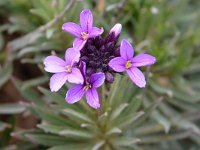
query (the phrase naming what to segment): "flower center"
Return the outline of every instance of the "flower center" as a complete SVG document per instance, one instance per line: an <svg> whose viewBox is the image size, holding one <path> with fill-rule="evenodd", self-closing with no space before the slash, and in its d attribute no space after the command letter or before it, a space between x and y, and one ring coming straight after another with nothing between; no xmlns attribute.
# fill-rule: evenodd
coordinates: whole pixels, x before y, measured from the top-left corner
<svg viewBox="0 0 200 150"><path fill-rule="evenodd" d="M127 62L126 60L125 68L128 69L132 67L132 64L130 60L128 60Z"/></svg>
<svg viewBox="0 0 200 150"><path fill-rule="evenodd" d="M87 82L83 89L86 91L90 88L92 87L92 85L88 83Z"/></svg>
<svg viewBox="0 0 200 150"><path fill-rule="evenodd" d="M68 65L64 68L66 68L66 72L69 73L71 73L72 69L71 71L71 67L72 66Z"/></svg>
<svg viewBox="0 0 200 150"><path fill-rule="evenodd" d="M120 55L120 49L118 45L117 44L117 38L115 38L115 34L113 33L111 34L109 34L105 39L100 36L96 36L95 38L88 38L86 43L84 47L80 50L81 55L80 60L85 62L87 67L86 68L87 71L86 72L88 76L96 72L102 72L106 74L106 81L110 82L109 83L113 82L113 78L114 71L108 64L110 60L116 57L119 57Z"/></svg>
<svg viewBox="0 0 200 150"><path fill-rule="evenodd" d="M81 32L81 36L83 40L86 40L88 37L90 35L84 32Z"/></svg>

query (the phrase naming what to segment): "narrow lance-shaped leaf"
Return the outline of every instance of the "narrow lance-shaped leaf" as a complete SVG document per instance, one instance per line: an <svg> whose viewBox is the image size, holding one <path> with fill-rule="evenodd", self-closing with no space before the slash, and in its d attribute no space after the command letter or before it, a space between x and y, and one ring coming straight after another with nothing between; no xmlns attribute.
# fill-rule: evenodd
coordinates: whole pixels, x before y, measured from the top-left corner
<svg viewBox="0 0 200 150"><path fill-rule="evenodd" d="M79 112L72 109L65 109L62 111L64 115L66 115L71 118L73 119L73 118L77 120L80 120L78 122L81 120L85 122L92 123L93 124L94 123L92 119L87 115Z"/></svg>
<svg viewBox="0 0 200 150"><path fill-rule="evenodd" d="M126 128L132 124L132 123L145 114L143 111L140 111L140 112L132 114L129 115L122 120L121 123L120 122L117 126L121 129L128 129Z"/></svg>
<svg viewBox="0 0 200 150"><path fill-rule="evenodd" d="M16 114L24 112L26 108L24 108L26 107L17 103L4 103L6 104L1 104L0 107L0 114Z"/></svg>
<svg viewBox="0 0 200 150"><path fill-rule="evenodd" d="M12 72L12 68L11 64L9 64L5 65L2 69L0 67L0 89L2 87L4 83L8 81L8 80L11 76Z"/></svg>

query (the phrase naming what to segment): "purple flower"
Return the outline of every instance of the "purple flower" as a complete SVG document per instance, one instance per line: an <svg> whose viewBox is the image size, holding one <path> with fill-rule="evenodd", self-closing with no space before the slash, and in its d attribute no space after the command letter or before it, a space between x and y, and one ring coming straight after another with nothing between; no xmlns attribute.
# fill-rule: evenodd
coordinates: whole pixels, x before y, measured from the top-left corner
<svg viewBox="0 0 200 150"><path fill-rule="evenodd" d="M82 62L82 66L81 69L84 79L85 80L83 84L78 84L70 89L68 91L66 95L66 101L70 104L72 104L79 101L84 95L85 93L86 97L87 103L92 107L96 109L100 107L99 99L97 90L95 89L101 86L104 82L105 81L105 77L104 73L101 72L92 74L89 78L86 78L86 67L84 62Z"/></svg>
<svg viewBox="0 0 200 150"><path fill-rule="evenodd" d="M93 27L93 16L90 10L86 9L80 13L80 26L72 22L65 23L62 27L63 30L77 37L74 41L73 43L73 47L77 50L81 50L87 41L87 39L95 37L102 34L104 30L103 29L103 28L100 29L96 27Z"/></svg>
<svg viewBox="0 0 200 150"><path fill-rule="evenodd" d="M70 22L63 24L62 29L76 37L73 42L73 48L68 49L65 54L65 61L56 56L50 56L46 57L44 61L45 69L48 72L55 73L50 80L50 88L52 92L56 92L64 85L66 81L77 84L66 92L66 101L70 104L76 103L85 95L88 104L92 107L96 109L100 107L99 97L98 95L97 88L101 86L104 82L111 83L114 81L114 74L118 72L122 72L126 71L131 79L135 84L141 88L145 87L146 84L145 77L138 67L146 66L154 64L156 61L155 57L147 54L140 54L134 57L134 50L130 43L126 40L122 40L120 47L117 43L122 29L122 25L118 23L112 27L110 31L105 38L100 35L103 33L103 28L93 27L93 16L90 10L86 9L80 13L80 25Z"/></svg>
<svg viewBox="0 0 200 150"><path fill-rule="evenodd" d="M74 67L74 63L79 61L80 54L81 53L76 51L72 48L70 48L66 51L65 56L65 60L62 59L56 56L49 56L45 58L44 63L45 67L45 71L53 73L56 73L51 77L50 82L50 88L52 92L56 92L57 91L64 85L66 81L68 81L72 83L77 83L75 84L83 83L84 80L82 75L79 69Z"/></svg>
<svg viewBox="0 0 200 150"><path fill-rule="evenodd" d="M110 33L114 32L115 33L115 37L116 37L120 34L122 29L122 25L118 23L112 28L111 27Z"/></svg>
<svg viewBox="0 0 200 150"><path fill-rule="evenodd" d="M109 66L115 71L118 72L122 72L126 71L131 79L137 86L141 88L145 87L146 83L145 78L143 74L137 67L148 66L153 64L156 62L156 58L150 55L146 54L140 54L134 57L133 58L134 52L134 50L130 43L126 40L122 40L120 48L120 53L121 57L117 57L113 59L109 62Z"/></svg>

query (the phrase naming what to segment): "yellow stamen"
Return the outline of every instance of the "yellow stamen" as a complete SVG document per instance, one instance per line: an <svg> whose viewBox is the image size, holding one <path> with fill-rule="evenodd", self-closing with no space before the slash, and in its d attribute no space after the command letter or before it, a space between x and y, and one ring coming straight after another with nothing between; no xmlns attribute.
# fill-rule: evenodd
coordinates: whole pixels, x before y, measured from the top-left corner
<svg viewBox="0 0 200 150"><path fill-rule="evenodd" d="M130 60L128 60L125 65L125 68L128 69L132 67L132 64Z"/></svg>
<svg viewBox="0 0 200 150"><path fill-rule="evenodd" d="M81 36L83 40L86 40L88 37L90 35L84 32L81 32Z"/></svg>
<svg viewBox="0 0 200 150"><path fill-rule="evenodd" d="M93 86L90 85L92 84L86 84L83 89L86 91Z"/></svg>
<svg viewBox="0 0 200 150"><path fill-rule="evenodd" d="M64 68L66 68L66 72L68 73L71 73L71 67L72 66L68 65Z"/></svg>

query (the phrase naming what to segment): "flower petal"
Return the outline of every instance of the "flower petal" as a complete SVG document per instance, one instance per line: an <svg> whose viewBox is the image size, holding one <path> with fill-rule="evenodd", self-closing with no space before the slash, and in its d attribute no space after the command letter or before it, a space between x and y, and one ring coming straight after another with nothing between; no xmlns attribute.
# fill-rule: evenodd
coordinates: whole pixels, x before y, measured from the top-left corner
<svg viewBox="0 0 200 150"><path fill-rule="evenodd" d="M68 103L71 104L72 104L79 101L83 96L85 92L83 88L83 85L79 84L73 87L67 91L66 98L65 98Z"/></svg>
<svg viewBox="0 0 200 150"><path fill-rule="evenodd" d="M103 27L102 29L101 27L100 29L96 27L92 27L92 29L89 34L89 35L88 39L89 38L95 37L101 35L104 31Z"/></svg>
<svg viewBox="0 0 200 150"><path fill-rule="evenodd" d="M57 92L65 83L67 79L67 73L63 72L61 73L57 73L53 75L50 79L50 88L52 92Z"/></svg>
<svg viewBox="0 0 200 150"><path fill-rule="evenodd" d="M80 22L83 32L89 33L92 28L93 24L93 16L91 11L87 9L83 10L80 14Z"/></svg>
<svg viewBox="0 0 200 150"><path fill-rule="evenodd" d="M80 61L79 67L81 72L84 79L85 81L86 79L86 63L84 61Z"/></svg>
<svg viewBox="0 0 200 150"><path fill-rule="evenodd" d="M88 40L84 40L80 38L76 38L73 42L73 47L76 51L80 51L84 46L87 41Z"/></svg>
<svg viewBox="0 0 200 150"><path fill-rule="evenodd" d="M67 65L71 65L71 67L74 63L79 61L80 57L80 51L77 51L73 48L68 48L65 53L65 60Z"/></svg>
<svg viewBox="0 0 200 150"><path fill-rule="evenodd" d="M44 59L45 71L53 73L56 73L65 71L65 65L66 65L65 61L60 58L56 56L49 56Z"/></svg>
<svg viewBox="0 0 200 150"><path fill-rule="evenodd" d="M95 73L90 76L89 80L88 80L91 85L92 83L92 87L96 87L95 88L99 87L104 83L105 79L105 74L101 72L97 73Z"/></svg>
<svg viewBox="0 0 200 150"><path fill-rule="evenodd" d="M156 62L156 58L148 54L140 54L136 56L132 59L133 66L139 67L144 66L148 66L154 64Z"/></svg>
<svg viewBox="0 0 200 150"><path fill-rule="evenodd" d="M82 75L79 69L77 68L72 68L72 72L68 74L67 78L68 76L68 81L71 83L79 84L83 84L84 80Z"/></svg>
<svg viewBox="0 0 200 150"><path fill-rule="evenodd" d="M128 68L127 72L132 81L139 87L142 88L144 88L146 84L145 77L143 73L137 68L135 67L133 67L129 69Z"/></svg>
<svg viewBox="0 0 200 150"><path fill-rule="evenodd" d="M110 33L114 32L115 33L115 37L116 37L120 34L122 29L122 25L118 23L110 30Z"/></svg>
<svg viewBox="0 0 200 150"><path fill-rule="evenodd" d="M68 22L68 23L63 24L62 29L63 30L66 32L67 32L77 37L81 37L81 34L82 30L80 26L72 22Z"/></svg>
<svg viewBox="0 0 200 150"><path fill-rule="evenodd" d="M96 109L100 107L99 99L98 94L95 88L91 88L93 89L89 89L86 93L86 96L87 102L90 106Z"/></svg>
<svg viewBox="0 0 200 150"><path fill-rule="evenodd" d="M110 59L109 65L113 70L117 72L121 72L125 71L125 66L126 60L123 58L121 57L117 57L115 58L111 60Z"/></svg>
<svg viewBox="0 0 200 150"><path fill-rule="evenodd" d="M124 40L126 39L122 40L120 48L120 52L121 58L122 56L125 60L129 60L133 57L134 53L134 50L130 43L126 40Z"/></svg>

